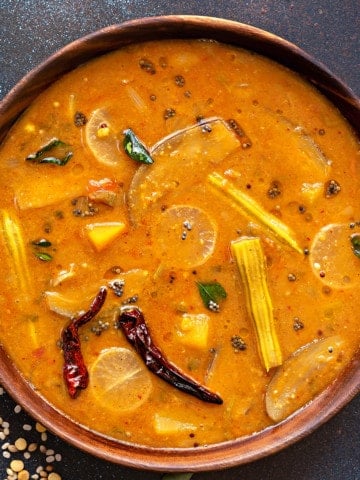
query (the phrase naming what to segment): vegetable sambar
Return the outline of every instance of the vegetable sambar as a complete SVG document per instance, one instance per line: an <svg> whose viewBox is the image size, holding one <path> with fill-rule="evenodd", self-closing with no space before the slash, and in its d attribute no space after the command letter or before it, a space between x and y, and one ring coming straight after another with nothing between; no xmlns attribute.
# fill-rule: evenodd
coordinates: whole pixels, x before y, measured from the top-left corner
<svg viewBox="0 0 360 480"><path fill-rule="evenodd" d="M359 143L347 122L325 98L296 74L259 55L212 41L170 40L128 46L79 67L55 83L34 102L12 128L0 151L0 176L3 193L1 208L1 342L30 384L61 411L83 425L117 439L150 446L188 447L206 445L259 431L295 412L328 386L351 359L359 345L359 325L356 308L360 268L360 211L356 200L359 187Z"/></svg>

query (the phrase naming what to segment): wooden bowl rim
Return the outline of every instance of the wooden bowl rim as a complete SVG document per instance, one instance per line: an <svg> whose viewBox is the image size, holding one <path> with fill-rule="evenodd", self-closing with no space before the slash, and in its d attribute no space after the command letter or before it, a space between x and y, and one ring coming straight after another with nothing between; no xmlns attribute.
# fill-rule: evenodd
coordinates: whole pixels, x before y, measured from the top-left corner
<svg viewBox="0 0 360 480"><path fill-rule="evenodd" d="M76 423L51 405L33 389L14 365L5 350L0 345L0 381L13 398L34 418L59 437L78 448L104 460L139 469L172 472L191 472L223 469L247 463L277 452L303 438L331 418L360 392L360 350L340 377L310 403L282 422L255 433L222 443L196 448L154 448L126 443L109 438ZM169 15L142 18L106 27L70 43L53 54L22 78L0 103L0 142L4 138L11 125L38 94L56 80L58 76L66 73L85 61L126 45L148 40L178 38L208 38L235 45L260 53L299 73L330 99L343 113L360 137L360 101L346 85L323 65L298 47L282 38L253 26L234 21L211 17L188 15Z"/></svg>

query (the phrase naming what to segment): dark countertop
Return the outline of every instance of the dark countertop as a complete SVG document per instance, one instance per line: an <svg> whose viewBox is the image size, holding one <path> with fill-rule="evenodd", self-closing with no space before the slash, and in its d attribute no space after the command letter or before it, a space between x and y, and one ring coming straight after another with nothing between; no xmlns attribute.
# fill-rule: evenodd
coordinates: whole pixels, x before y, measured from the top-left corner
<svg viewBox="0 0 360 480"><path fill-rule="evenodd" d="M207 0L93 0L81 1L71 0L0 0L0 100L23 75L60 47L81 36L103 27L137 17L170 14L191 14L215 16L241 21L272 32L298 45L324 64L351 87L356 94L360 96L360 2L356 0L276 0L227 0L223 2ZM229 480L233 479L280 480L360 480L360 435L359 428L360 400L359 396L331 420L308 437L279 453L262 460L243 466L219 472L196 473L192 480ZM139 479L155 480L163 478L159 473L136 471L99 460L68 445L48 432L44 435L36 430L34 420L18 408L6 393L0 387L0 478L10 478L6 470L12 459L22 458L32 478L39 478L39 466L58 473L63 480L78 479L134 480ZM23 452L11 453L11 458L6 458L8 450L6 442L14 443L20 436L39 445L36 451L25 461Z"/></svg>

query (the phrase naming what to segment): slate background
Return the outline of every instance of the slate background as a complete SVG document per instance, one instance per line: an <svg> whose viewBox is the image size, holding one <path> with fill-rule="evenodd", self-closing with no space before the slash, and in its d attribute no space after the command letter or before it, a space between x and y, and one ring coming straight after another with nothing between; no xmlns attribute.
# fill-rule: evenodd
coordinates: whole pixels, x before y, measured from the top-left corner
<svg viewBox="0 0 360 480"><path fill-rule="evenodd" d="M323 63L350 86L356 94L360 96L360 0L262 0L239 1L235 0L172 0L85 0L81 1L57 0L0 0L0 100L23 75L60 47L81 36L108 25L143 16L174 14L191 14L217 16L247 23L272 32L298 45ZM257 462L223 471L198 473L194 475L193 480L299 480L360 480L360 435L359 426L360 398L359 396L335 417L307 438L279 453ZM94 480L160 480L162 475L155 472L141 472L105 462L80 451L49 433L44 445L61 455L61 461L52 462L54 469L63 479ZM15 413L15 402L0 388L0 417L10 423L10 436L6 439L12 442L20 435L30 441L38 441L39 434L34 430L35 423L25 412ZM38 451L26 462L29 473L34 473L38 465L46 466L46 454ZM0 478L6 478L6 469L9 463L0 450ZM23 428L25 423L33 429L26 433Z"/></svg>

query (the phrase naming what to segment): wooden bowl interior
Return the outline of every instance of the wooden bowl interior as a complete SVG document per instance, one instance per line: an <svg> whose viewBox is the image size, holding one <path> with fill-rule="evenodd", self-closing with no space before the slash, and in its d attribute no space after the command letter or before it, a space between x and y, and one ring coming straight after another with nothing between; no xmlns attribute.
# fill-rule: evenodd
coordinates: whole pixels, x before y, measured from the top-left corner
<svg viewBox="0 0 360 480"><path fill-rule="evenodd" d="M200 471L226 468L255 460L280 450L307 435L335 414L360 391L360 352L337 380L315 400L284 421L255 434L204 448L172 449L157 449L129 444L107 438L76 423L55 409L31 387L14 366L6 352L0 346L0 381L18 403L22 405L31 415L64 440L81 449L106 460L136 468L163 471ZM170 16L140 19L109 27L74 42L60 50L22 79L11 91L0 104L0 141L3 140L14 121L41 92L62 75L88 60L128 44L157 39L176 38L209 38L249 49L273 59L299 73L313 84L335 104L360 136L360 102L346 86L323 66L294 45L271 34L250 26L230 21L205 17L187 16Z"/></svg>

